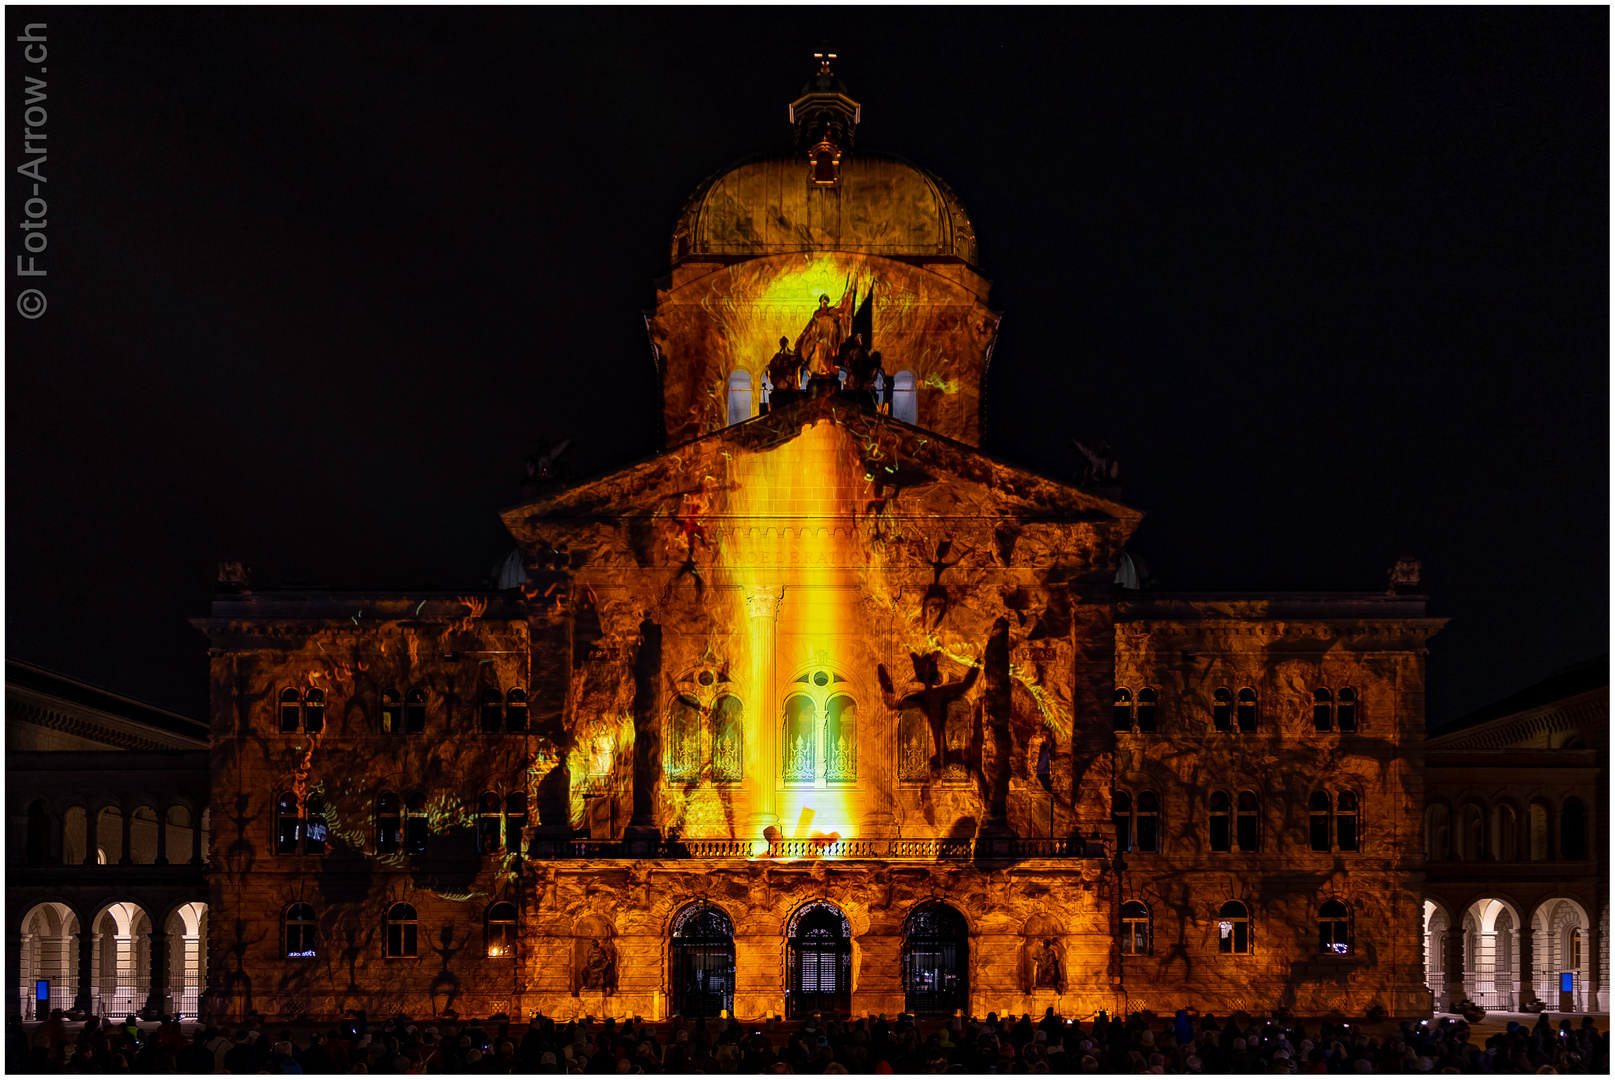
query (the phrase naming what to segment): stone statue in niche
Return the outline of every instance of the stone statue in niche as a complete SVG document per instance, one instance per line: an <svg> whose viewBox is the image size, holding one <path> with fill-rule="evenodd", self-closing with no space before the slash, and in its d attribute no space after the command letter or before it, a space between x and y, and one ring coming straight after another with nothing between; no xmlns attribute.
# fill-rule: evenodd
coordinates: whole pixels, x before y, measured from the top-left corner
<svg viewBox="0 0 1615 1080"><path fill-rule="evenodd" d="M818 307L797 339L794 352L808 365L811 374L827 376L837 374L836 360L850 320L855 300L855 290L851 287L850 280L839 304L831 308L829 294L821 294Z"/></svg>
<svg viewBox="0 0 1615 1080"><path fill-rule="evenodd" d="M1053 939L1044 939L1033 949L1033 988L1038 989L1054 989L1058 993L1064 994L1064 974L1057 948Z"/></svg>
<svg viewBox="0 0 1615 1080"><path fill-rule="evenodd" d="M597 938L588 941L580 975L580 983L583 989L610 992L615 987L615 961L606 944Z"/></svg>
<svg viewBox="0 0 1615 1080"><path fill-rule="evenodd" d="M1389 573L1388 595L1417 595L1420 590L1422 567L1421 561L1416 558L1405 556L1398 559Z"/></svg>
<svg viewBox="0 0 1615 1080"><path fill-rule="evenodd" d="M779 340L780 349L768 362L766 372L772 391L795 391L799 389L802 358L792 349L788 338L783 336Z"/></svg>
<svg viewBox="0 0 1615 1080"><path fill-rule="evenodd" d="M939 668L939 653L934 652L923 655L911 653L915 679L923 688L904 695L897 694L888 671L883 664L877 666L877 674L887 707L904 715L913 717L909 710L917 709L927 719L931 736L931 751L927 765L930 779L937 780L951 759L946 729L947 711L949 703L969 692L980 674L980 666L971 667L963 678L957 682L942 684Z"/></svg>

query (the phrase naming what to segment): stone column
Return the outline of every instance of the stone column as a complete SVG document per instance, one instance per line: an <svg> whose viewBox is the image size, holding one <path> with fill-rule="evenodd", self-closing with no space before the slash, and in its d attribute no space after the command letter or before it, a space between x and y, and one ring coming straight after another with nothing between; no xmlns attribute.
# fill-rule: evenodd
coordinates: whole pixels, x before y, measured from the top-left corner
<svg viewBox="0 0 1615 1080"><path fill-rule="evenodd" d="M635 735L633 766L632 816L624 832L624 839L640 844L653 844L661 837L654 818L654 796L661 772L661 729L659 703L662 660L662 628L647 616L640 625L640 640L633 669L635 690L633 704Z"/></svg>
<svg viewBox="0 0 1615 1080"><path fill-rule="evenodd" d="M86 850L83 861L83 865L90 866L98 865L98 852L100 844L99 824L100 820L100 813L98 809L87 810L86 819Z"/></svg>
<svg viewBox="0 0 1615 1080"><path fill-rule="evenodd" d="M157 813L158 819L157 828L155 865L162 866L168 865L166 840L167 826L167 807L157 807Z"/></svg>
<svg viewBox="0 0 1615 1080"><path fill-rule="evenodd" d="M132 865L132 810L124 810L121 814L121 855L117 865L123 866Z"/></svg>
<svg viewBox="0 0 1615 1080"><path fill-rule="evenodd" d="M1007 797L1010 779L1012 743L1009 728L1012 698L1009 668L1009 631L1007 619L1000 618L995 622L984 651L983 662L986 685L983 697L985 736L981 766L986 798L985 816L978 830L978 837L1009 837L1012 833L1007 812Z"/></svg>
<svg viewBox="0 0 1615 1080"><path fill-rule="evenodd" d="M778 826L775 792L778 765L775 736L778 725L779 707L775 682L776 620L781 598L771 587L753 586L747 590L746 603L752 643L752 715L755 719L748 737L747 774L751 780L751 806L746 825L747 837L762 841L765 829Z"/></svg>
<svg viewBox="0 0 1615 1080"><path fill-rule="evenodd" d="M1534 936L1528 923L1517 932L1519 944L1518 1004L1523 1005L1533 1000L1536 996L1536 989L1533 976L1534 962Z"/></svg>
<svg viewBox="0 0 1615 1080"><path fill-rule="evenodd" d="M6 1016L10 1019L21 1019L23 1005L21 981L21 955L25 937L18 928L8 930L6 941L6 976L8 983ZM26 989L27 994L32 994L33 987L31 983Z"/></svg>
<svg viewBox="0 0 1615 1080"><path fill-rule="evenodd" d="M78 962L78 985L74 1004L74 1008L83 1010L87 1016L93 1009L92 995L94 976L94 953L95 935L93 924L81 923L81 928L77 935L79 949ZM94 849L92 845L91 857L94 858Z"/></svg>
<svg viewBox="0 0 1615 1080"><path fill-rule="evenodd" d="M167 940L166 930L154 929L148 935L149 943L148 966L148 996L145 1006L159 1015L167 1012L167 1004L168 960L166 952Z"/></svg>
<svg viewBox="0 0 1615 1080"><path fill-rule="evenodd" d="M1444 973L1446 986L1447 1005L1449 1009L1467 996L1464 987L1465 951L1465 936L1461 928L1450 928L1446 933L1445 947L1447 951Z"/></svg>

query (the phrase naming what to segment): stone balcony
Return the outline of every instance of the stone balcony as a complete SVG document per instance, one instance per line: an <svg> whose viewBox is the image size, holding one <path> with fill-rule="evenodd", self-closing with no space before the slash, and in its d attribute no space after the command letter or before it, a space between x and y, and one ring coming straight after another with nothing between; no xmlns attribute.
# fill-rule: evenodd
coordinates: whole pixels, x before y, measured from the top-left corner
<svg viewBox="0 0 1615 1080"><path fill-rule="evenodd" d="M1103 847L1080 838L1003 838L849 838L753 840L726 838L533 839L528 846L528 858L539 861L568 860L773 860L826 859L925 862L1009 861L1039 859L1104 859Z"/></svg>

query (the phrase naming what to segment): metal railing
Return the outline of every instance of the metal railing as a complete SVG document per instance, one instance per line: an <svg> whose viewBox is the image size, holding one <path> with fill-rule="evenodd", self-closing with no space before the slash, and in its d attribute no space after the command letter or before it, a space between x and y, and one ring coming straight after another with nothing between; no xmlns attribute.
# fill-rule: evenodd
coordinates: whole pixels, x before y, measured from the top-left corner
<svg viewBox="0 0 1615 1080"><path fill-rule="evenodd" d="M1464 971L1464 985L1465 995L1469 1000L1485 1009L1498 1010L1513 1010L1515 1006L1515 991L1518 977L1512 970L1499 972L1490 963L1480 962L1471 970Z"/></svg>
<svg viewBox="0 0 1615 1080"><path fill-rule="evenodd" d="M752 840L728 838L602 839L566 839L534 838L528 845L528 856L537 860L598 859L813 859L817 858L934 861L969 861L977 858L1044 859L1103 858L1103 851L1079 838L1002 838L979 842L973 838L899 838L869 839L847 838Z"/></svg>

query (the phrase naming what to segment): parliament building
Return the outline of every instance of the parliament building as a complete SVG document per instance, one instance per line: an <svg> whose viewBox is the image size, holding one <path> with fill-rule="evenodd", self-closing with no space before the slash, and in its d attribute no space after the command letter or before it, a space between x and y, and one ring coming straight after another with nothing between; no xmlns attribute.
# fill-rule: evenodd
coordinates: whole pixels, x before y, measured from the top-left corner
<svg viewBox="0 0 1615 1080"><path fill-rule="evenodd" d="M789 108L795 147L747 159L701 184L679 215L647 328L666 438L655 456L583 482L560 481L546 458L503 520L519 550L496 587L471 593L261 589L228 574L203 625L212 645L208 935L201 1012L218 1018L381 1016L801 1016L817 1012L964 1014L1203 1009L1427 1016L1423 744L1426 641L1439 629L1406 566L1387 592L1183 593L1147 589L1128 544L1143 512L1119 501L1111 464L1099 452L1080 483L1042 475L982 452L983 388L998 329L970 217L946 182L906 160L856 145L861 109L825 60Z"/></svg>

